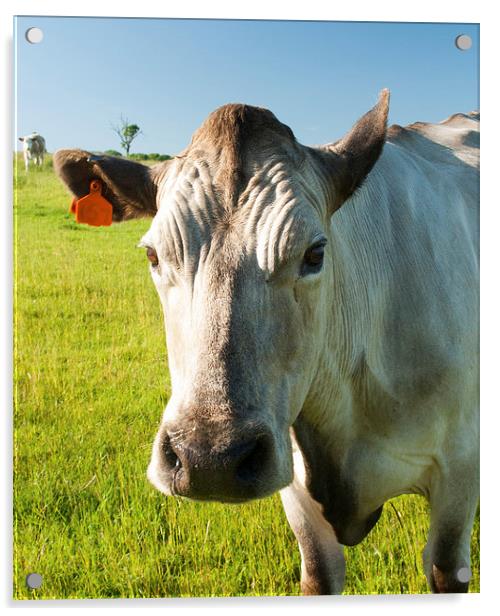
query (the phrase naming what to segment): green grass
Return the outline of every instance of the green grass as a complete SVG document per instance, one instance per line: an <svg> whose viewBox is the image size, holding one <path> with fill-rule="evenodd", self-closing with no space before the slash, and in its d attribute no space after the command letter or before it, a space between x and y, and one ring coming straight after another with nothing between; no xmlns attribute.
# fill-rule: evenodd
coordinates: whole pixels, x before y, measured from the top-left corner
<svg viewBox="0 0 500 616"><path fill-rule="evenodd" d="M70 197L53 173L50 157L42 169L32 169L28 176L19 165L16 180L16 341L14 597L21 598L155 597L253 595L299 595L300 560L297 545L285 519L278 496L244 505L232 506L167 499L151 487L145 477L150 449L170 388L161 311L142 250L134 248L150 222L134 221L99 229L75 224L68 212ZM347 549L347 593L428 593L420 559L429 519L424 499L402 496L386 506L378 526L360 546ZM477 519L473 535L472 591L479 591L479 523ZM39 591L28 591L24 577L31 572L43 574L44 582Z"/></svg>

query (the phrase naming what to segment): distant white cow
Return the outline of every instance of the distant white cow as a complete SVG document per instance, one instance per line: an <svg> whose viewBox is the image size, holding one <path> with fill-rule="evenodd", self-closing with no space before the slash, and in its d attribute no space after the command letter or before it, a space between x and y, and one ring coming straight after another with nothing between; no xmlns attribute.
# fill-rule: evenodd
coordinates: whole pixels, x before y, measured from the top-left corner
<svg viewBox="0 0 500 616"><path fill-rule="evenodd" d="M43 161L46 150L46 146L45 139L35 131L28 136L20 137L19 139L23 144L23 152L26 171L29 169L29 162L32 158L37 166L43 166Z"/></svg>

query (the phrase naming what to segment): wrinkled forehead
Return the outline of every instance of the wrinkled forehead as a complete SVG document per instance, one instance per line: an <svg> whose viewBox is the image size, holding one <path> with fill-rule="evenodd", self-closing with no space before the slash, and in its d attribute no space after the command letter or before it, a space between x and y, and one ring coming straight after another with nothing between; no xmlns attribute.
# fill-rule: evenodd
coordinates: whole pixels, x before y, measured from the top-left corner
<svg viewBox="0 0 500 616"><path fill-rule="evenodd" d="M226 177L221 181L222 170L216 165L211 165L208 159L187 156L177 160L160 187L158 198L158 213L156 219L165 222L170 216L195 214L199 218L205 219L215 225L232 224L236 221L243 220L254 214L263 213L266 208L284 207L291 201L298 204L300 193L300 177L295 167L283 157L271 157L262 163L251 159L244 162L247 171L244 183L239 178L239 189L234 188L235 178ZM232 198L227 197L233 191Z"/></svg>
<svg viewBox="0 0 500 616"><path fill-rule="evenodd" d="M261 266L268 270L273 268L272 261L297 247L299 251L304 243L311 242L321 231L320 217L303 186L304 180L300 169L283 156L271 156L266 162L249 161L255 169L238 194L232 205L228 207L227 196L214 178L215 171L205 159L188 157L176 159L160 188L158 202L159 208L147 236L150 242L168 258L173 254L198 253L203 246L212 243L216 235L220 245L225 237L249 250L257 250Z"/></svg>

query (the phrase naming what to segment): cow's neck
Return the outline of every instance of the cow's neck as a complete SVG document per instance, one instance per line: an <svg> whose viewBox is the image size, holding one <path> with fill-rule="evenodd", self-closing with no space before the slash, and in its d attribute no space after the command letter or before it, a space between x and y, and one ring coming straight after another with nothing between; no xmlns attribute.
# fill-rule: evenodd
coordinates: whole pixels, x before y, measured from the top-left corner
<svg viewBox="0 0 500 616"><path fill-rule="evenodd" d="M348 544L358 543L376 523L381 511L381 503L373 501L361 504L359 497L360 486L357 481L357 473L363 474L371 443L366 440L366 428L370 418L370 405L379 403L385 406L388 401L369 368L370 341L376 316L372 311L373 295L384 292L384 279L373 280L370 273L374 265L367 262L369 256L362 253L365 229L377 227L370 218L374 213L367 208L354 208L355 204L351 203L345 213L340 211L332 218L332 261L328 288L326 329L318 359L317 370L302 410L294 425L295 434L305 460L311 494L323 507L326 517L333 525L341 542ZM371 434L376 433L379 427L375 426L367 431Z"/></svg>

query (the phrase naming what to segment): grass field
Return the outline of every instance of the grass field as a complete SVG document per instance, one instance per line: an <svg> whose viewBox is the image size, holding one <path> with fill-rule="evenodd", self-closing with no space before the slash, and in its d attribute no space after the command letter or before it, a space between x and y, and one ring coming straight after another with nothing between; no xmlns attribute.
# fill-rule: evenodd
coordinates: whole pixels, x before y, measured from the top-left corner
<svg viewBox="0 0 500 616"><path fill-rule="evenodd" d="M15 497L14 595L15 599L259 595L299 595L300 559L297 545L285 519L278 496L244 505L232 506L166 499L148 484L145 474L152 442L170 390L160 305L150 279L143 250L134 248L150 222L134 221L98 229L75 224L68 212L70 197L54 175L49 158L43 169L33 169L28 176L19 164L16 182L16 228ZM399 497L386 505L378 526L360 546L346 549L347 567L346 594L428 592L420 560L428 524L426 501L417 497ZM472 591L479 591L479 515L474 530L472 549ZM43 574L44 583L38 591L27 590L24 577L31 572Z"/></svg>

